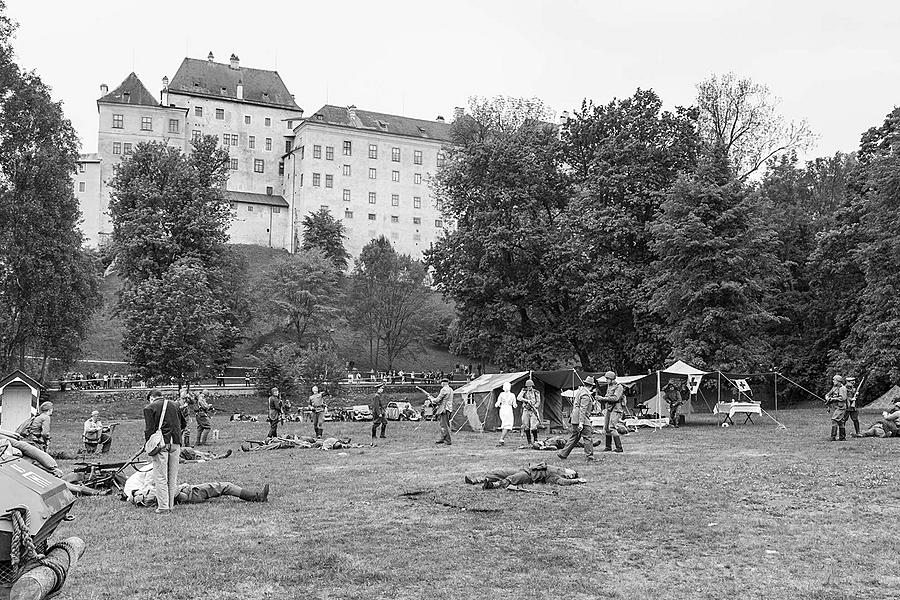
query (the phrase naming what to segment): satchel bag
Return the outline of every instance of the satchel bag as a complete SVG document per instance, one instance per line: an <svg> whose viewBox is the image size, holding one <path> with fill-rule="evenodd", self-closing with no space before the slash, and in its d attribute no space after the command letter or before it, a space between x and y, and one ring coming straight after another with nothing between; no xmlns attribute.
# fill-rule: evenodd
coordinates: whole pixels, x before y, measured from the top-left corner
<svg viewBox="0 0 900 600"><path fill-rule="evenodd" d="M157 455L165 446L163 434L161 429L167 408L168 398L165 398L162 409L157 430L152 434L146 442L144 448L147 454L152 457Z"/></svg>

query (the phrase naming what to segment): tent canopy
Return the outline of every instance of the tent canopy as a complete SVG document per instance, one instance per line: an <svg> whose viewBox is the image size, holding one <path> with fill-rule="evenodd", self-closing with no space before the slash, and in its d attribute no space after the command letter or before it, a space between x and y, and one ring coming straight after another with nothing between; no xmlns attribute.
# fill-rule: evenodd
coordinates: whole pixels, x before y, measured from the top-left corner
<svg viewBox="0 0 900 600"><path fill-rule="evenodd" d="M466 394L488 392L502 387L504 383L508 383L512 384L527 377L529 373L527 370L523 372L485 374L459 388L454 390L454 394L462 395Z"/></svg>
<svg viewBox="0 0 900 600"><path fill-rule="evenodd" d="M660 372L662 373L686 376L693 375L706 375L710 373L705 371L700 370L680 360L679 360Z"/></svg>
<svg viewBox="0 0 900 600"><path fill-rule="evenodd" d="M893 403L900 399L900 387L894 385L881 396L862 408L878 410L883 411L888 410L892 407Z"/></svg>

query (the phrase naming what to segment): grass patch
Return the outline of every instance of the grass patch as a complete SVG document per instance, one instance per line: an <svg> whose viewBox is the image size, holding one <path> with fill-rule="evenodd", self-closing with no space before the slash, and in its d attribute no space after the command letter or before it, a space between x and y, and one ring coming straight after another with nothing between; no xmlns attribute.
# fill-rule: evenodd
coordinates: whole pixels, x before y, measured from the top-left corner
<svg viewBox="0 0 900 600"><path fill-rule="evenodd" d="M78 500L74 522L63 524L54 539L79 534L89 546L60 599L227 598L414 599L555 598L752 598L785 599L893 598L900 595L900 579L896 575L897 541L891 531L900 518L896 465L897 440L866 439L827 443L828 420L822 411L781 412L787 431L768 424L717 428L709 416L691 416L692 423L683 429L641 433L624 438L625 455L598 454L598 462L586 465L580 452L566 461L588 479L588 485L561 488L559 497L483 490L463 483L464 472L545 460L560 463L553 454L494 447L495 436L459 433L450 448L434 445L437 424L391 423L379 447L336 452L299 450L238 454L222 462L182 465L183 481L229 480L242 485L273 484L269 504L251 504L229 499L179 508L167 519L108 497ZM54 415L54 448L78 446L82 406L61 404ZM241 440L265 435L266 423L230 423L217 416L213 425L222 435L215 449L237 448ZM124 458L138 446L141 423L129 420L120 426L111 458ZM364 423L329 423L325 432L367 442L370 428ZM283 432L311 432L310 424L289 423Z"/></svg>

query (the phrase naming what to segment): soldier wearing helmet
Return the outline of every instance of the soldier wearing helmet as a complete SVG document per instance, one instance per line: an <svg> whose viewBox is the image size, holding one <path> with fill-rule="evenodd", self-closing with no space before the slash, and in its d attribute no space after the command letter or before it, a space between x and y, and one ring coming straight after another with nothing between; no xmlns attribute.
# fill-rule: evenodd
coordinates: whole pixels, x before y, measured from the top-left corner
<svg viewBox="0 0 900 600"><path fill-rule="evenodd" d="M830 441L843 441L846 439L845 420L847 405L847 390L844 384L844 378L839 375L834 375L832 381L832 386L825 398L826 405L832 411L831 416L831 432Z"/></svg>
<svg viewBox="0 0 900 600"><path fill-rule="evenodd" d="M844 425L849 418L852 422L854 427L854 437L859 436L860 430L859 417L859 413L857 405L858 395L858 388L856 380L853 376L846 377L847 408L843 420Z"/></svg>
<svg viewBox="0 0 900 600"><path fill-rule="evenodd" d="M538 432L541 422L540 410L541 408L541 402L540 393L535 389L533 380L529 378L525 383L525 387L520 392L517 399L522 406L522 429L526 437L527 443L530 445L538 442Z"/></svg>
<svg viewBox="0 0 900 600"><path fill-rule="evenodd" d="M617 428L618 423L623 417L625 409L624 386L616 381L618 375L613 371L607 371L605 374L608 384L606 394L599 399L601 403L605 405L604 422L604 426L605 444L604 451L612 451L612 442L615 442L615 452L621 453L623 450L620 433Z"/></svg>
<svg viewBox="0 0 900 600"><path fill-rule="evenodd" d="M285 401L281 397L278 387L272 387L270 395L268 399L268 416L267 420L270 425L270 429L268 433L268 437L278 437L278 426L283 420L285 409Z"/></svg>

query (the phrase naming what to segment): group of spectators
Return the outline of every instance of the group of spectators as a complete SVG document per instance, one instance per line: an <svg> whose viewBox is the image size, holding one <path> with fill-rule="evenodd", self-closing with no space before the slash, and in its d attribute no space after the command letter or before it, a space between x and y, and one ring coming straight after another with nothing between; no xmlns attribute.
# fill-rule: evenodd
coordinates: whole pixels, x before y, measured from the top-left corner
<svg viewBox="0 0 900 600"><path fill-rule="evenodd" d="M356 369L349 370L347 377L349 383L359 383L366 382L373 383L377 382L385 384L407 383L416 384L438 384L445 378L456 380L463 379L470 381L481 375L483 370L480 365L476 368L471 365L464 365L456 364L453 373L447 373L443 370L419 371L421 372L399 370L381 371L377 372L371 368L368 372L361 372Z"/></svg>
<svg viewBox="0 0 900 600"><path fill-rule="evenodd" d="M134 376L130 374L121 374L117 372L111 372L101 373L96 371L87 373L79 372L70 372L64 373L63 377L59 380L60 391L66 391L67 389L76 390L122 389L134 387L136 381Z"/></svg>

